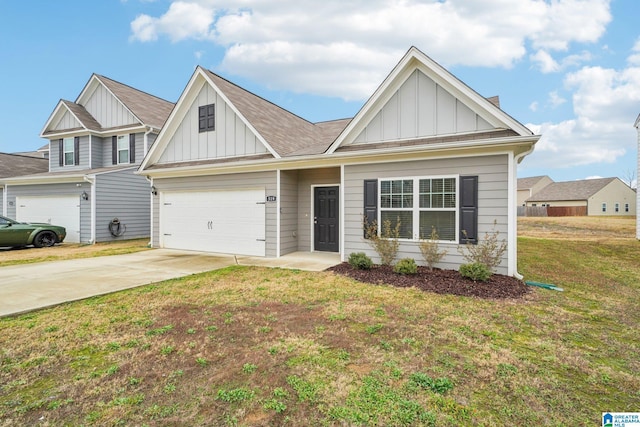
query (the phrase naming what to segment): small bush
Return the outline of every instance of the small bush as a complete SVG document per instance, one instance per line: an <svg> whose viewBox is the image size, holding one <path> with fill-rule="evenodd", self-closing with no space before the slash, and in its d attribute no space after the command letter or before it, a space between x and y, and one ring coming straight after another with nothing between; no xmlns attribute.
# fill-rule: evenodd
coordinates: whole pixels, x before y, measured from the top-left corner
<svg viewBox="0 0 640 427"><path fill-rule="evenodd" d="M371 259L363 252L356 253L351 253L347 262L353 267L360 270L368 270L372 267L373 263Z"/></svg>
<svg viewBox="0 0 640 427"><path fill-rule="evenodd" d="M433 270L434 265L441 261L443 257L447 254L448 250L439 250L438 242L439 236L434 226L432 228L431 234L429 238L420 242L419 247L423 257L429 269Z"/></svg>
<svg viewBox="0 0 640 427"><path fill-rule="evenodd" d="M401 259L394 267L393 271L398 274L409 275L417 273L417 266L414 259L410 258Z"/></svg>
<svg viewBox="0 0 640 427"><path fill-rule="evenodd" d="M377 220L370 224L367 221L364 217L363 225L367 242L377 253L380 257L382 265L391 265L395 258L399 249L399 240L401 223L399 217L397 220L393 229L390 220L384 220L382 223L382 228L379 236Z"/></svg>
<svg viewBox="0 0 640 427"><path fill-rule="evenodd" d="M492 274L489 268L485 264L477 262L473 262L475 263L464 264L460 266L460 273L463 277L468 278L474 281L481 281L483 282L488 281Z"/></svg>
<svg viewBox="0 0 640 427"><path fill-rule="evenodd" d="M459 249L461 254L468 263L480 263L485 265L491 272L495 272L496 267L500 264L503 255L507 248L507 242L503 240L499 240L499 231L495 229L497 222L494 220L494 231L485 233L484 239L479 241L477 244L468 243L462 246L465 249ZM466 231L464 230L462 232L466 237Z"/></svg>

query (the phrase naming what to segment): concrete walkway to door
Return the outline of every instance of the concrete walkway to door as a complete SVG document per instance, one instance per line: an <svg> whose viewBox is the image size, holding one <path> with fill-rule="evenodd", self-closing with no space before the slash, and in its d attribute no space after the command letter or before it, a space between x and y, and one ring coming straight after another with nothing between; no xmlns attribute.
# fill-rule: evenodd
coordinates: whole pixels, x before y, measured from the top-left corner
<svg viewBox="0 0 640 427"><path fill-rule="evenodd" d="M280 267L316 271L320 271L340 262L338 254L307 253L299 252L279 258L264 258L160 249L146 251L129 254L8 266L0 268L0 317L24 312L152 283L217 269L237 264L242 265L260 265L270 267Z"/></svg>

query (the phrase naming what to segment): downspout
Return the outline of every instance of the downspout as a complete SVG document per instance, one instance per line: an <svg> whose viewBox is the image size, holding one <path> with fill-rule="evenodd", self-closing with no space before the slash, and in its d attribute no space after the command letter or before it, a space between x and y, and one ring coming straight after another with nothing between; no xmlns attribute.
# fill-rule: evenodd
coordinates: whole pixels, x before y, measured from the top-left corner
<svg viewBox="0 0 640 427"><path fill-rule="evenodd" d="M93 168L92 161L92 135L90 132L89 137L89 169L91 169Z"/></svg>
<svg viewBox="0 0 640 427"><path fill-rule="evenodd" d="M344 164L340 164L340 177L339 200L339 245L340 257L342 263L346 260L345 255L345 211L346 213L345 204L345 168Z"/></svg>
<svg viewBox="0 0 640 427"><path fill-rule="evenodd" d="M276 175L276 236L276 258L280 258L281 254L281 199L281 170L277 168Z"/></svg>
<svg viewBox="0 0 640 427"><path fill-rule="evenodd" d="M148 181L150 185L149 190L151 194L150 199L150 239L147 247L153 247L154 229L154 198L156 195L153 191L153 178L149 177L150 176L145 176L146 180ZM146 143L146 133L145 135L145 145Z"/></svg>
<svg viewBox="0 0 640 427"><path fill-rule="evenodd" d="M516 279L522 280L524 276L517 271L517 203L517 187L515 184L517 181L517 166L521 159L533 152L534 146L532 145L530 149L515 156L509 154L509 184L508 182L509 197L508 204L509 202L508 219L509 226L508 241L509 252L508 261L508 274L513 275Z"/></svg>
<svg viewBox="0 0 640 427"><path fill-rule="evenodd" d="M149 127L148 132L147 130L144 134L143 141L144 146L143 151L144 149L144 153L143 157L145 157L148 152L149 148L148 140L148 136L151 132L152 134L153 128L151 127Z"/></svg>
<svg viewBox="0 0 640 427"><path fill-rule="evenodd" d="M95 184L96 180L95 175L92 177L84 176L84 180L89 183L90 183L91 187L90 198L90 211L91 235L90 244L96 244L96 198L97 200L96 193L96 189Z"/></svg>

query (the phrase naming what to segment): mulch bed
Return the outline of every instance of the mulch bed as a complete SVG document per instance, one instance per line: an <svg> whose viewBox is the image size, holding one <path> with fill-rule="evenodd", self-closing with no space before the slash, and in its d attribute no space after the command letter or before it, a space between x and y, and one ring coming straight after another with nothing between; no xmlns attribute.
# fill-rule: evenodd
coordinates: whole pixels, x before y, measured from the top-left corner
<svg viewBox="0 0 640 427"><path fill-rule="evenodd" d="M341 275L349 277L362 282L374 284L385 284L400 287L414 287L426 291L441 294L448 294L493 299L510 299L521 298L531 290L524 282L513 277L497 274L493 274L488 282L476 282L462 277L458 271L437 269L430 270L426 267L419 266L417 275L403 275L394 273L392 266L375 265L369 270L360 270L353 268L347 261L327 269Z"/></svg>

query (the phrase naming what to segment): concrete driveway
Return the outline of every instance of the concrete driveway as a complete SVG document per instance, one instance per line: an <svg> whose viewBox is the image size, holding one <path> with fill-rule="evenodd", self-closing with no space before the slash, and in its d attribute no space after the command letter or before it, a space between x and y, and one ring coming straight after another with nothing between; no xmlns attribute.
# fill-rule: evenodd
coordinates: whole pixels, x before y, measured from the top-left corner
<svg viewBox="0 0 640 427"><path fill-rule="evenodd" d="M236 264L294 268L319 271L340 262L339 256L335 254L312 254L300 252L276 259L204 253L163 249L154 249L146 251L128 254L0 267L0 316L15 314L139 286L152 283L217 269Z"/></svg>

